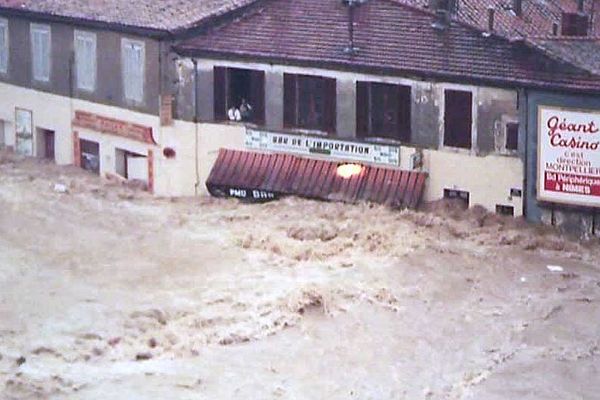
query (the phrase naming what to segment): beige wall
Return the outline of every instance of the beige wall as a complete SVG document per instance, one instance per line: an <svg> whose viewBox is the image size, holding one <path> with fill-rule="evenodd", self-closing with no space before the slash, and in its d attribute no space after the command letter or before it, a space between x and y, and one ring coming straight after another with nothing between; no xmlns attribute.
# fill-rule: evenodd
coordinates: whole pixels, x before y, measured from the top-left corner
<svg viewBox="0 0 600 400"><path fill-rule="evenodd" d="M146 155L148 150L154 150L155 193L160 196L186 196L207 194L205 183L220 148L240 149L244 147L245 126L237 124L219 124L203 123L197 124L176 120L172 126L161 127L158 117L129 110L67 98L0 83L0 120L6 120L6 145L14 145L14 108L20 107L32 110L34 131L36 127L54 130L56 137L56 161L60 164L73 164L73 147L71 122L74 110L82 110L152 127L157 145L151 145L112 135L103 134L86 129L76 128L81 138L100 142L101 174L116 173L115 149L119 148ZM456 189L470 192L471 205L481 204L492 212L497 204L513 205L516 215L522 215L522 198L510 198L510 188L522 189L523 165L519 158L500 155L476 156L471 152L452 149L431 150L426 148L423 152L423 170L429 173L424 200L429 201L441 198L445 189ZM401 152L401 168L411 169L411 156L417 149L403 145ZM161 152L166 147L172 147L176 152L175 158L167 159Z"/></svg>

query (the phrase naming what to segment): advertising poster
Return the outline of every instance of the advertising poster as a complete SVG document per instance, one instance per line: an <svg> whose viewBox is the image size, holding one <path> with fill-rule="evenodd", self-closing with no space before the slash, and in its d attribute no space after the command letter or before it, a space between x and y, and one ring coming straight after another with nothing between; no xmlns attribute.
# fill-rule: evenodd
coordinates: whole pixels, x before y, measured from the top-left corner
<svg viewBox="0 0 600 400"><path fill-rule="evenodd" d="M600 112L539 106L538 111L538 175L537 180L538 200L577 206L600 207Z"/></svg>

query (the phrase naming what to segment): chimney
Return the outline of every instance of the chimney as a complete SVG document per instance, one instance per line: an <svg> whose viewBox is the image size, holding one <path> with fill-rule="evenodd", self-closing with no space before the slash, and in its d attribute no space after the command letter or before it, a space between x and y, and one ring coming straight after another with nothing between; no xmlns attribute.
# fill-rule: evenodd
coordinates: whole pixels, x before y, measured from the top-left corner
<svg viewBox="0 0 600 400"><path fill-rule="evenodd" d="M557 22L554 22L552 26L552 32L553 36L557 36L558 34L558 30L559 26Z"/></svg>
<svg viewBox="0 0 600 400"><path fill-rule="evenodd" d="M494 30L494 26L495 10L494 8L490 6L488 9L488 33L491 34L492 34Z"/></svg>
<svg viewBox="0 0 600 400"><path fill-rule="evenodd" d="M584 13L584 0L579 0L577 1L578 5L578 12L580 13Z"/></svg>
<svg viewBox="0 0 600 400"><path fill-rule="evenodd" d="M430 6L435 13L434 22L432 23L432 27L437 30L441 31L447 29L450 18L450 13L452 8L453 0L430 0Z"/></svg>
<svg viewBox="0 0 600 400"><path fill-rule="evenodd" d="M513 0L513 4L512 9L517 16L521 16L522 14L522 0Z"/></svg>

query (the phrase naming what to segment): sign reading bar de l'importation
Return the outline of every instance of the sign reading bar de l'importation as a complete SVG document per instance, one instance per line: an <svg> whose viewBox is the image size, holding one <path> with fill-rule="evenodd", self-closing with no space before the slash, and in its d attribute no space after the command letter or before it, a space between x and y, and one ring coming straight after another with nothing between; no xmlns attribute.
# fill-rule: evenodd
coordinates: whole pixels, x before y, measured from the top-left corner
<svg viewBox="0 0 600 400"><path fill-rule="evenodd" d="M544 106L538 106L538 174L537 178L538 200L579 206L594 207L600 207L600 111L588 111L567 109Z"/></svg>
<svg viewBox="0 0 600 400"><path fill-rule="evenodd" d="M380 144L344 141L330 138L288 134L266 131L247 129L245 143L247 148L303 155L319 155L349 161L355 161L392 166L399 166L400 160L400 147Z"/></svg>

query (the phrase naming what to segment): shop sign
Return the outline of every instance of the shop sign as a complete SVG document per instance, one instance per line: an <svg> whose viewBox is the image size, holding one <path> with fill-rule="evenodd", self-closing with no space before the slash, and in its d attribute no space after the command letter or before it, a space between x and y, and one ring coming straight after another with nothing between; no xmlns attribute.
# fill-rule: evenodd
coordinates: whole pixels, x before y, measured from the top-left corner
<svg viewBox="0 0 600 400"><path fill-rule="evenodd" d="M227 197L236 198L244 201L253 202L266 202L277 199L281 196L277 193L260 189L251 189L220 185L207 184L208 191L215 197Z"/></svg>
<svg viewBox="0 0 600 400"><path fill-rule="evenodd" d="M538 174L537 178L538 200L579 206L600 207L600 111L586 111L543 106L538 107Z"/></svg>
<svg viewBox="0 0 600 400"><path fill-rule="evenodd" d="M133 123L88 112L77 110L73 122L74 126L85 128L99 132L124 137L133 140L150 144L156 144L152 131L152 127L142 125Z"/></svg>
<svg viewBox="0 0 600 400"><path fill-rule="evenodd" d="M247 129L245 141L246 148L302 155L319 155L349 161L355 161L394 166L399 166L400 160L400 146L345 141L323 137L277 133L276 132Z"/></svg>

